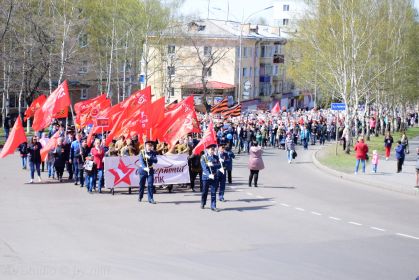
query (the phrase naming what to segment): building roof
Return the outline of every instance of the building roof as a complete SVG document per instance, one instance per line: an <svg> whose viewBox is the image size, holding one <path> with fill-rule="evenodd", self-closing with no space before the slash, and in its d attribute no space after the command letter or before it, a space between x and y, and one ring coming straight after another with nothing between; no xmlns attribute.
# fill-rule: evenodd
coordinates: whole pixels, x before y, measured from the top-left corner
<svg viewBox="0 0 419 280"><path fill-rule="evenodd" d="M210 89L233 89L236 87L233 85L216 81L208 81L206 85L207 88ZM192 83L194 84L190 84L182 85L182 88L197 89L202 89L203 87L202 83Z"/></svg>
<svg viewBox="0 0 419 280"><path fill-rule="evenodd" d="M210 19L199 19L197 20L193 20L186 24L178 25L175 27L170 28L162 33L163 36L176 37L183 33L191 36L205 38L223 38L236 40L241 35L243 39L268 40L280 41L285 44L287 40L281 36L278 28L264 25L256 25L248 23L242 25L241 22Z"/></svg>

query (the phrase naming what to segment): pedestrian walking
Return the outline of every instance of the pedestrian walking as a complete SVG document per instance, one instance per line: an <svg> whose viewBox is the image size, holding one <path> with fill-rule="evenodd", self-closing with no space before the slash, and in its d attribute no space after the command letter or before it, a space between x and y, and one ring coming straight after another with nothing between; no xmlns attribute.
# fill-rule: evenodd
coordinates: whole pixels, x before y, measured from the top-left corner
<svg viewBox="0 0 419 280"><path fill-rule="evenodd" d="M74 178L75 183L73 184L78 185L79 181L79 175L80 171L79 164L80 166L81 148L81 134L76 134L76 139L71 143L70 148L70 156L69 163L72 165Z"/></svg>
<svg viewBox="0 0 419 280"><path fill-rule="evenodd" d="M364 143L364 138L362 137L361 136L358 140L357 144L355 145L354 149L356 153L356 160L355 171L355 175L358 174L359 165L361 162L362 166L362 172L365 173L366 164L366 160L368 151L368 145Z"/></svg>
<svg viewBox="0 0 419 280"><path fill-rule="evenodd" d="M254 187L258 187L258 183L259 171L264 169L264 163L262 157L263 152L260 146L258 146L257 142L252 142L252 145L249 152L249 158L248 167L250 171L248 184L250 188L252 186L252 182L254 183Z"/></svg>
<svg viewBox="0 0 419 280"><path fill-rule="evenodd" d="M373 150L373 152L371 161L372 167L372 171L373 173L377 173L378 164L379 160L379 156L377 150Z"/></svg>
<svg viewBox="0 0 419 280"><path fill-rule="evenodd" d="M397 147L395 148L397 163L397 173L399 173L402 171L402 167L404 162L405 156L405 146L401 143L400 139L397 143L398 143Z"/></svg>
<svg viewBox="0 0 419 280"><path fill-rule="evenodd" d="M384 140L385 154L386 160L388 160L390 156L390 153L393 142L393 137L392 137L390 132L388 131L385 136Z"/></svg>
<svg viewBox="0 0 419 280"><path fill-rule="evenodd" d="M10 114L7 114L5 118L3 123L3 127L5 132L5 141L7 141L9 135L11 124L11 119Z"/></svg>
<svg viewBox="0 0 419 280"><path fill-rule="evenodd" d="M21 144L20 144L18 149L20 153L20 155L22 162L22 169L27 169L27 165L28 149L28 143L26 141Z"/></svg>
<svg viewBox="0 0 419 280"><path fill-rule="evenodd" d="M95 164L96 168L96 172L94 174L93 183L94 185L94 189L96 186L96 182L97 180L98 187L98 191L100 194L104 185L104 166L103 159L105 154L105 150L101 144L101 140L100 139L96 139L94 143L94 147L92 148L90 153L93 157L93 160Z"/></svg>
<svg viewBox="0 0 419 280"><path fill-rule="evenodd" d="M228 155L226 151L225 150L225 144L221 144L218 148L218 152L217 156L218 156L220 163L220 167L217 171L217 187L219 190L219 200L223 202L224 201L225 201L224 197L226 182L226 168L225 163L228 159Z"/></svg>
<svg viewBox="0 0 419 280"><path fill-rule="evenodd" d="M154 141L146 141L144 149L140 153L139 162L141 166L139 170L140 180L139 184L140 188L138 201L141 202L144 194L145 184L147 181L147 190L148 202L152 204L156 204L153 197L154 188L153 183L154 185L154 169L153 164L157 163L158 161L156 152L154 150Z"/></svg>
<svg viewBox="0 0 419 280"><path fill-rule="evenodd" d="M67 161L68 161L69 155L63 143L63 138L61 137L57 139L57 145L54 150L53 155L54 153L54 167L57 174L57 178L61 183L63 180L63 175L65 166Z"/></svg>
<svg viewBox="0 0 419 280"><path fill-rule="evenodd" d="M216 145L213 144L206 147L206 152L201 158L201 165L203 172L203 188L201 198L201 209L204 209L207 201L208 191L210 191L211 195L211 210L217 212L218 210L216 207L217 180L217 172L219 168L221 168L220 162L218 157L215 153L215 149Z"/></svg>
<svg viewBox="0 0 419 280"><path fill-rule="evenodd" d="M31 140L31 144L29 144L28 151L29 156L30 174L31 178L29 183L33 183L35 170L35 168L38 176L38 182L42 182L40 169L41 159L40 151L42 148L42 146L40 142L38 142L38 138L34 135Z"/></svg>
<svg viewBox="0 0 419 280"><path fill-rule="evenodd" d="M295 150L295 144L292 138L290 133L287 133L287 136L285 142L285 147L286 147L288 163L291 164L293 158L293 154Z"/></svg>

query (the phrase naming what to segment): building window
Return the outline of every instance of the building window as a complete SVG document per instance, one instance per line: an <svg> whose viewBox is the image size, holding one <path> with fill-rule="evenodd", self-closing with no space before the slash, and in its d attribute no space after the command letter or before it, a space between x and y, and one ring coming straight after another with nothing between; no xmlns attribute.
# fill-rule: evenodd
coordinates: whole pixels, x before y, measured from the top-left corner
<svg viewBox="0 0 419 280"><path fill-rule="evenodd" d="M173 66L168 66L167 69L167 74L170 76L174 76L175 74L175 67Z"/></svg>
<svg viewBox="0 0 419 280"><path fill-rule="evenodd" d="M86 47L88 43L87 36L87 34L83 33L84 34L80 34L79 37L79 47L82 48Z"/></svg>
<svg viewBox="0 0 419 280"><path fill-rule="evenodd" d="M254 72L254 73L256 77L259 76L259 68L255 67Z"/></svg>
<svg viewBox="0 0 419 280"><path fill-rule="evenodd" d="M243 47L243 52L242 56L245 57L247 57L247 47Z"/></svg>
<svg viewBox="0 0 419 280"><path fill-rule="evenodd" d="M81 94L80 99L84 100L88 99L88 92L87 88L83 88L82 90L81 88Z"/></svg>
<svg viewBox="0 0 419 280"><path fill-rule="evenodd" d="M283 5L283 11L289 11L289 5Z"/></svg>
<svg viewBox="0 0 419 280"><path fill-rule="evenodd" d="M211 56L212 51L212 47L208 46L204 46L204 56Z"/></svg>
<svg viewBox="0 0 419 280"><path fill-rule="evenodd" d="M278 76L279 72L279 68L278 65L274 65L273 70L273 76Z"/></svg>
<svg viewBox="0 0 419 280"><path fill-rule="evenodd" d="M168 45L168 54L174 54L175 52L175 45Z"/></svg>
<svg viewBox="0 0 419 280"><path fill-rule="evenodd" d="M211 68L207 68L205 69L206 77L211 77L212 75L212 68L210 67Z"/></svg>
<svg viewBox="0 0 419 280"><path fill-rule="evenodd" d="M88 66L88 62L89 61L86 60L82 61L82 65L79 69L79 74L85 74L89 71L88 70L87 64Z"/></svg>
<svg viewBox="0 0 419 280"><path fill-rule="evenodd" d="M170 87L169 89L170 97L174 97L175 96L175 92L174 87Z"/></svg>
<svg viewBox="0 0 419 280"><path fill-rule="evenodd" d="M287 26L289 23L289 19L284 18L283 21L283 26Z"/></svg>
<svg viewBox="0 0 419 280"><path fill-rule="evenodd" d="M252 77L252 67L249 67L249 77Z"/></svg>
<svg viewBox="0 0 419 280"><path fill-rule="evenodd" d="M242 76L245 77L247 77L247 69L248 68L244 67L242 72Z"/></svg>

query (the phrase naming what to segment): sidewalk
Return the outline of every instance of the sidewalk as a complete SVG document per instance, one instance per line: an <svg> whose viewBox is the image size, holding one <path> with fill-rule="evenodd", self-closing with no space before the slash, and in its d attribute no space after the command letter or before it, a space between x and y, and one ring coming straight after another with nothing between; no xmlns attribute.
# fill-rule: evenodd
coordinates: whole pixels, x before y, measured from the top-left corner
<svg viewBox="0 0 419 280"><path fill-rule="evenodd" d="M381 157L378 164L378 169L377 173L371 173L371 165L369 161L366 166L366 172L364 175L360 169L357 175L338 171L323 165L317 159L317 155L322 152L323 149L319 149L313 153L313 163L320 169L328 173L343 179L376 187L407 194L417 196L419 197L419 188L415 188L416 172L416 147L419 147L419 138L417 137L409 141L409 147L410 153L406 155L405 161L403 167L402 173L396 173L397 163L395 157L394 146L390 158L387 162L385 158ZM354 158L354 167L355 165L355 156Z"/></svg>

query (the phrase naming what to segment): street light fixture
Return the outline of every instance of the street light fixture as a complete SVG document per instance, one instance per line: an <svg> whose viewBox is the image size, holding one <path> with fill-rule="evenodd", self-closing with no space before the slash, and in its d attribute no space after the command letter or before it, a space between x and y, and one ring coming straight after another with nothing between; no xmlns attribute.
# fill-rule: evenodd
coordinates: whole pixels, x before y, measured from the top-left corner
<svg viewBox="0 0 419 280"><path fill-rule="evenodd" d="M244 13L242 16L242 22L241 20L240 26L239 45L239 66L238 86L237 97L237 101L240 105L240 100L242 87L241 83L242 83L241 79L242 71L242 45L243 29L243 25L253 16L258 13L262 12L266 10L272 9L275 6L268 6L251 14L245 19L243 19L244 17Z"/></svg>

